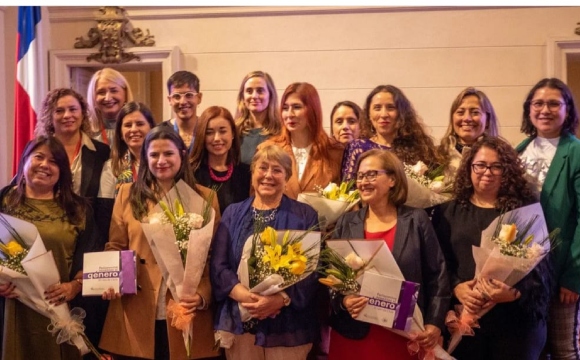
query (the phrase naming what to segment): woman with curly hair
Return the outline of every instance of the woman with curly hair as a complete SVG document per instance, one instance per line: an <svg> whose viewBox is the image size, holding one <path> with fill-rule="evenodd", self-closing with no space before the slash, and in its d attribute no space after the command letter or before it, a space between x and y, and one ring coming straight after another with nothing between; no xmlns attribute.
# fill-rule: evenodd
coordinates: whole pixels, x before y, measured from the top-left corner
<svg viewBox="0 0 580 360"><path fill-rule="evenodd" d="M455 174L459 166L463 153L469 150L470 146L483 136L499 136L497 116L491 102L484 92L472 87L467 87L457 95L451 106L449 124L447 130L440 143L438 150L443 159L443 163L445 166L445 183L452 184L455 178Z"/></svg>
<svg viewBox="0 0 580 360"><path fill-rule="evenodd" d="M241 136L241 162L245 164L250 165L257 146L271 136L280 134L281 124L279 112L277 107L278 101L276 89L272 78L268 73L261 71L253 71L246 75L242 81L237 97L237 108L235 116L236 121L236 126Z"/></svg>
<svg viewBox="0 0 580 360"><path fill-rule="evenodd" d="M580 142L575 136L578 126L578 111L570 88L558 78L545 78L538 82L530 91L524 103L521 130L529 137L516 147L525 165L528 178L533 185L534 191L538 193L549 231L560 228L561 244L551 252L554 263L557 292L552 300L548 328L548 351L553 359L580 359L579 339L580 325L579 295L580 290Z"/></svg>
<svg viewBox="0 0 580 360"><path fill-rule="evenodd" d="M343 145L327 135L322 126L322 110L319 95L315 87L309 83L299 82L288 85L281 99L281 114L284 124L281 134L262 143L258 148L272 144L280 146L292 158L292 174L286 185L285 195L295 200L300 192L315 191L317 186L325 187L331 182L338 182L340 178L340 164L343 154Z"/></svg>
<svg viewBox="0 0 580 360"><path fill-rule="evenodd" d="M375 148L393 151L403 163L413 164L420 160L428 166L434 167L442 162L436 151L433 140L426 132L423 124L409 100L400 89L392 85L378 85L366 98L364 109L364 114L370 123L371 134L369 138L355 140L346 147L342 163L342 181L348 181L355 178L355 169L358 157L364 152Z"/></svg>
<svg viewBox="0 0 580 360"><path fill-rule="evenodd" d="M35 130L35 136L54 136L64 145L68 158L73 178L73 191L77 194L88 198L92 201L96 198L99 190L99 182L104 163L109 159L110 148L101 142L91 139L90 135L90 125L88 113L88 106L82 95L69 88L61 88L50 91L44 100L41 112L41 116L37 123Z"/></svg>
<svg viewBox="0 0 580 360"><path fill-rule="evenodd" d="M452 306L460 304L469 312L476 313L482 309L494 306L479 322L481 327L474 329L475 335L464 337L452 355L459 359L490 360L511 359L534 360L538 359L546 340L546 321L551 289L551 279L549 257L544 258L526 277L516 284L513 288L495 279L482 278L479 282L475 279L475 263L472 253L472 246L480 246L481 234L501 213L534 203L535 198L524 176L525 171L521 161L510 144L497 137L485 137L476 142L458 167L454 190L455 200L439 205L435 209L432 220L445 256L453 293Z"/></svg>

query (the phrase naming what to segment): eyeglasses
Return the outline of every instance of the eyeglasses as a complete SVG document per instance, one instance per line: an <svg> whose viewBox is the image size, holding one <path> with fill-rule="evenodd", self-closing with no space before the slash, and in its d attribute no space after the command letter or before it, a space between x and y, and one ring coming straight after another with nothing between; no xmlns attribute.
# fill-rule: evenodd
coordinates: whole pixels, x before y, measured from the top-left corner
<svg viewBox="0 0 580 360"><path fill-rule="evenodd" d="M177 101L181 101L182 97L185 97L186 100L193 100L196 95L197 97L198 93L194 92L186 92L184 93L174 93L170 95L173 100Z"/></svg>
<svg viewBox="0 0 580 360"><path fill-rule="evenodd" d="M531 102L531 105L534 110L539 111L543 109L546 104L550 111L558 111L564 103L556 100L552 100L545 102L542 100L538 100Z"/></svg>
<svg viewBox="0 0 580 360"><path fill-rule="evenodd" d="M504 169L503 165L499 164L493 164L488 166L487 164L483 163L473 163L472 166L473 172L477 174L483 174L489 169L492 175L499 175L503 174Z"/></svg>
<svg viewBox="0 0 580 360"><path fill-rule="evenodd" d="M370 170L365 173L361 172L360 172L356 174L356 181L358 182L362 182L365 178L370 182L374 182L379 174L386 173L384 174L389 173L385 170Z"/></svg>

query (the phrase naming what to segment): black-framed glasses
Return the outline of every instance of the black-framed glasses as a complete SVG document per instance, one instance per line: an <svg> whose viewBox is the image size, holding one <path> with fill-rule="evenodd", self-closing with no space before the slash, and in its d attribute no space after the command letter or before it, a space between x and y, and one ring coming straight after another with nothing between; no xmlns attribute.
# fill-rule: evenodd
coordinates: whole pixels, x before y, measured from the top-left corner
<svg viewBox="0 0 580 360"><path fill-rule="evenodd" d="M176 101L181 101L182 97L183 97L187 100L192 100L199 94L195 92L191 92L179 93L177 92L170 95L171 98Z"/></svg>
<svg viewBox="0 0 580 360"><path fill-rule="evenodd" d="M531 102L531 105L534 110L539 111L543 109L546 105L550 111L558 111L564 103L560 101L554 100L546 101L540 100L536 100Z"/></svg>
<svg viewBox="0 0 580 360"><path fill-rule="evenodd" d="M385 173L384 174L389 173L385 170L369 170L369 171L362 173L364 172L358 172L356 175L356 181L358 182L362 182L365 178L370 182L374 182L379 174Z"/></svg>
<svg viewBox="0 0 580 360"><path fill-rule="evenodd" d="M494 164L488 165L484 163L473 163L472 166L473 172L477 174L483 174L489 169L492 175L502 175L504 171L504 169L503 165L495 163Z"/></svg>

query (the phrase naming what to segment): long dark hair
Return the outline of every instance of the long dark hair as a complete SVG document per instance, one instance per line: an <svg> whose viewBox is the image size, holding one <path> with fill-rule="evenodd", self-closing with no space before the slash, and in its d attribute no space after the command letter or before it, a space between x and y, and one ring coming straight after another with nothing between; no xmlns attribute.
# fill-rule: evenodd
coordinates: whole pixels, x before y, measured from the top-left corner
<svg viewBox="0 0 580 360"><path fill-rule="evenodd" d="M531 102L537 90L547 87L552 89L559 90L565 103L567 111L567 116L562 126L561 132L566 132L574 135L578 127L579 120L578 117L578 111L576 107L574 98L571 90L564 82L557 78L544 78L537 83L529 92L523 106L523 116L520 131L529 136L536 137L537 135L537 130L533 125L530 118L530 110Z"/></svg>
<svg viewBox="0 0 580 360"><path fill-rule="evenodd" d="M23 204L26 198L26 180L24 172L25 165L29 158L35 150L44 145L47 146L53 157L55 162L59 169L59 177L53 188L54 200L64 211L66 216L71 223L75 225L84 225L88 203L85 199L77 195L73 191L73 186L72 175L67 154L63 145L56 137L43 135L35 138L28 143L25 148L21 159L18 166L18 171L16 175L16 188L7 195L6 208L8 212L12 209Z"/></svg>
<svg viewBox="0 0 580 360"><path fill-rule="evenodd" d="M239 164L240 158L240 135L236 130L235 122L230 112L226 108L219 106L211 106L204 111L199 117L195 135L198 140L194 144L194 146L190 156L190 163L194 172L199 168L202 163L207 164L209 155L207 149L205 139L205 135L210 121L218 117L222 117L227 120L230 125L230 129L233 137L231 146L228 152L226 163L235 165Z"/></svg>
<svg viewBox="0 0 580 360"><path fill-rule="evenodd" d="M148 133L144 141L141 151L140 160L142 165L139 167L138 178L131 188L130 193L130 202L134 218L139 220L147 215L147 201L150 201L156 205L162 192L157 180L151 172L148 163L148 149L152 141L157 140L169 140L177 147L181 161L181 166L174 179L174 184L183 179L194 190L199 193L196 183L187 158L187 148L181 138L173 129L163 126L157 126Z"/></svg>
<svg viewBox="0 0 580 360"><path fill-rule="evenodd" d="M423 123L409 100L400 89L392 85L379 85L370 92L366 99L364 109L365 118L364 121L368 122L368 126L373 134L377 132L372 125L370 117L370 106L373 98L377 93L386 92L391 94L398 112L398 117L395 123L396 135L392 145L393 151L399 158L403 162L413 164L420 160L430 166L437 164L441 164L443 160L436 151L433 139L427 133Z"/></svg>
<svg viewBox="0 0 580 360"><path fill-rule="evenodd" d="M115 134L113 140L113 145L111 151L111 165L113 173L116 177L121 174L127 164L123 164L123 158L129 149L122 135L122 123L125 116L137 111L141 113L148 123L152 130L156 125L156 124L151 111L146 105L140 102L136 102L132 101L125 104L119 112L115 126Z"/></svg>

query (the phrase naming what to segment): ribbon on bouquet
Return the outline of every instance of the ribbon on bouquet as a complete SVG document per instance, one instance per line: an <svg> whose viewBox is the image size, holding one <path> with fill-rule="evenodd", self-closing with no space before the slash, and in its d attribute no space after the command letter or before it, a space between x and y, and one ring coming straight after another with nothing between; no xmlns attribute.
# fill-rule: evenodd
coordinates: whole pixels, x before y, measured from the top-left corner
<svg viewBox="0 0 580 360"><path fill-rule="evenodd" d="M176 328L182 331L188 330L190 326L195 314L193 313L187 313L188 309L187 309L176 302L172 299L170 299L167 306L167 314L171 319L171 325Z"/></svg>
<svg viewBox="0 0 580 360"><path fill-rule="evenodd" d="M415 332L411 332L409 335L410 341L407 342L407 350L411 356L417 355L419 360L436 360L437 358L433 350L431 349L426 350L421 348L419 344L416 340L418 334Z"/></svg>
<svg viewBox="0 0 580 360"><path fill-rule="evenodd" d="M478 319L477 315L473 314L473 315L463 311L463 305L455 305L455 311L451 310L447 313L445 320L445 324L451 334L451 338L449 346L449 349L454 349L460 341L463 336L474 336L475 334L473 328L479 328Z"/></svg>
<svg viewBox="0 0 580 360"><path fill-rule="evenodd" d="M90 342L84 333L85 327L83 324L83 320L86 316L86 312L82 308L76 307L70 311L70 317L51 317L51 324L47 325L47 329L53 336L57 335L56 343L59 344L68 343L75 346L84 354L90 351L97 356L101 356L94 346Z"/></svg>

